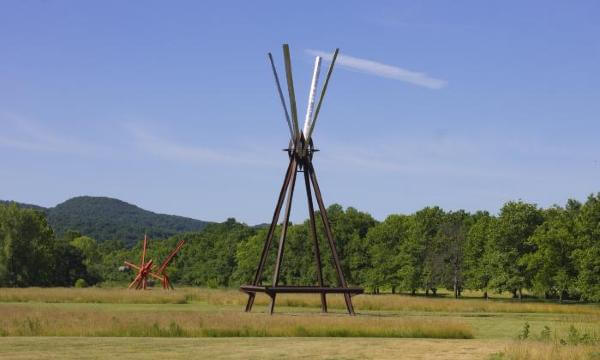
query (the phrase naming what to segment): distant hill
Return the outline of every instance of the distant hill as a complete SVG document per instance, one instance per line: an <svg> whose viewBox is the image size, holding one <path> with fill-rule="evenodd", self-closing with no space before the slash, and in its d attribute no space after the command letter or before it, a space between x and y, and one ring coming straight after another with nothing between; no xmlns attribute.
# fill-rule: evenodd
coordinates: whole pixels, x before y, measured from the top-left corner
<svg viewBox="0 0 600 360"><path fill-rule="evenodd" d="M100 242L115 239L122 240L127 246L131 246L141 239L145 232L152 238L159 239L166 238L178 233L202 230L209 222L179 216L160 214L145 210L120 200L106 197L81 196L70 199L52 208L45 208L34 205L17 203L21 206L43 211L47 214L49 222L57 235L62 236L67 230L75 230L85 235L92 237Z"/></svg>
<svg viewBox="0 0 600 360"><path fill-rule="evenodd" d="M253 228L258 229L266 228L270 227L271 224L269 223L262 223L252 226Z"/></svg>
<svg viewBox="0 0 600 360"><path fill-rule="evenodd" d="M31 204L15 202L20 207L25 208L29 208L37 210L44 212L45 212L49 209L40 206ZM10 201L0 200L0 204L9 204L14 202L12 201Z"/></svg>

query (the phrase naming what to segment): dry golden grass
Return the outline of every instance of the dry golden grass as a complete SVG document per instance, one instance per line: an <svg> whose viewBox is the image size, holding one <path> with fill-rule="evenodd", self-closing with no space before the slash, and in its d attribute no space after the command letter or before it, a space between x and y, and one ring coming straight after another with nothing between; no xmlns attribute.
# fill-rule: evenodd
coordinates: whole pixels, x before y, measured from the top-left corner
<svg viewBox="0 0 600 360"><path fill-rule="evenodd" d="M0 303L13 302L31 302L54 303L103 303L126 304L183 304L189 302L190 298L201 291L196 289L188 288L176 291L163 291L158 289L147 291L137 291L119 288L46 288L28 287L30 288L0 288Z"/></svg>
<svg viewBox="0 0 600 360"><path fill-rule="evenodd" d="M583 360L600 359L600 345L562 345L557 342L546 343L542 342L517 342L506 347L503 353L492 357L492 359L521 360Z"/></svg>
<svg viewBox="0 0 600 360"><path fill-rule="evenodd" d="M65 288L2 288L0 292L0 302L90 303L141 304L178 304L203 302L214 305L231 305L244 306L248 295L233 289L180 288L174 291L165 291L158 289L147 291L134 291L118 288L87 288L83 289ZM501 300L457 299L416 297L403 295L365 295L356 296L353 300L357 311L436 312L467 313L542 313L565 314L583 314L600 317L600 306L572 304L564 305L552 303L524 302ZM277 297L277 306L301 307L320 308L320 299L317 295L294 294L282 294ZM331 309L345 309L342 295L329 295L328 304ZM259 306L268 304L271 299L260 293L254 303Z"/></svg>
<svg viewBox="0 0 600 360"><path fill-rule="evenodd" d="M309 337L316 336L339 337L375 337L454 338L465 339L474 337L471 328L468 324L457 321L421 317L401 318L369 316L324 315L316 314L298 316L277 314L273 316L257 313L230 312L154 311L133 310L129 311L104 309L100 311L87 307L66 308L62 306L48 306L38 307L3 304L0 308L0 335L5 336L130 336L175 337L231 337L296 336Z"/></svg>
<svg viewBox="0 0 600 360"><path fill-rule="evenodd" d="M584 314L600 316L600 305L566 305L547 303L522 303L510 301L500 301L472 299L452 299L417 297L402 295L361 295L353 298L354 307L359 311L365 311L428 312L473 313L543 313L566 314ZM320 307L320 300L318 296L297 294L277 297L277 306L310 307ZM216 304L225 304L233 301L233 297L222 292L206 293L204 296L209 303ZM328 304L331 308L344 309L345 304L342 296L329 296ZM269 301L268 297L257 298L255 303L267 305ZM246 297L243 293L241 298L235 303L239 305L245 304Z"/></svg>
<svg viewBox="0 0 600 360"><path fill-rule="evenodd" d="M563 304L504 301L469 299L430 298L418 296L396 295L371 295L365 294L352 298L357 311L431 312L470 313L543 313L566 314L584 314L600 317L600 306L596 305ZM207 289L200 291L197 295L197 299L215 305L245 305L248 296L234 290L217 290ZM298 294L283 294L277 296L277 306L302 307L320 307L320 298L314 295ZM345 304L342 295L329 295L328 300L328 307L336 309L345 309ZM267 296L259 294L255 301L255 305L266 305L271 301Z"/></svg>

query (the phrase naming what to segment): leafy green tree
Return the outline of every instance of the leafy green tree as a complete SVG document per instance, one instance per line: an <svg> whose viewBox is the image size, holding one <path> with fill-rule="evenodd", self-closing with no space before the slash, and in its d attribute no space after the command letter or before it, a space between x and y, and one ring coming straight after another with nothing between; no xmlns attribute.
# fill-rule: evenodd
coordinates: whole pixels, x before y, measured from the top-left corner
<svg viewBox="0 0 600 360"><path fill-rule="evenodd" d="M73 230L67 230L64 234L64 236L63 237L66 242L70 243L75 239L81 237L82 235L79 231Z"/></svg>
<svg viewBox="0 0 600 360"><path fill-rule="evenodd" d="M600 301L600 193L594 195L590 195L581 208L576 223L578 235L578 249L573 252L573 257L576 261L578 273L577 285L583 299L590 301Z"/></svg>
<svg viewBox="0 0 600 360"><path fill-rule="evenodd" d="M50 284L52 280L52 274L50 268L52 261L52 253L54 238L53 232L47 222L44 214L40 211L17 207L15 203L10 205L0 205L0 276L0 283L5 286L38 286Z"/></svg>
<svg viewBox="0 0 600 360"><path fill-rule="evenodd" d="M411 224L407 241L401 248L401 253L403 256L403 267L400 271L403 273L405 288L408 287L413 294L418 288L423 288L427 295L431 290L435 296L437 288L443 285L444 257L439 239L437 235L444 217L444 211L440 208L436 206L434 207L427 207L417 212L412 216L413 220Z"/></svg>
<svg viewBox="0 0 600 360"><path fill-rule="evenodd" d="M473 217L474 222L469 229L466 236L465 253L464 257L465 265L465 284L467 288L474 290L479 290L483 291L483 295L487 300L490 282L494 274L494 258L496 255L496 249L493 242L493 239L490 233L496 219L486 212L478 212Z"/></svg>
<svg viewBox="0 0 600 360"><path fill-rule="evenodd" d="M139 258L139 252L134 253L131 249L127 249L122 241L116 240L108 240L98 244L98 251L100 254L100 261L97 265L99 276L102 281L117 282L131 281L131 273L119 271L119 267L124 266L124 261L127 260L131 261Z"/></svg>
<svg viewBox="0 0 600 360"><path fill-rule="evenodd" d="M79 236L70 241L69 244L80 250L84 258L83 262L90 277L85 281L89 284L92 284L98 281L101 275L101 255L96 240L87 236Z"/></svg>
<svg viewBox="0 0 600 360"><path fill-rule="evenodd" d="M280 284L297 285L317 285L316 262L314 255L314 247L312 238L309 235L309 229L308 220L304 224L300 224L289 227L286 241L284 249L284 256L282 260L282 266L280 280ZM272 253L276 254L279 237ZM321 247L321 251L326 250Z"/></svg>
<svg viewBox="0 0 600 360"><path fill-rule="evenodd" d="M98 281L97 277L92 277L88 272L88 270L85 264L85 257L82 251L78 248L73 246L64 239L60 239L54 242L52 254L53 252L53 262L51 266L52 280L46 285L73 286L78 279L87 279L86 283L90 283L92 284Z"/></svg>
<svg viewBox="0 0 600 360"><path fill-rule="evenodd" d="M492 237L495 245L494 261L497 265L490 283L497 291L510 291L522 300L522 289L531 287L531 282L534 274L527 267L527 255L535 251L535 246L527 240L544 220L541 212L536 205L519 201L506 203L502 208L497 221L493 223Z"/></svg>
<svg viewBox="0 0 600 360"><path fill-rule="evenodd" d="M575 249L575 222L578 211L574 208L566 210L557 206L544 211L545 220L535 231L528 242L535 247L535 251L524 255L523 259L527 266L527 272L534 274L532 281L533 290L539 294L545 294L547 297L557 295L561 303L564 295L574 288L576 273L575 265L572 258L572 253Z"/></svg>
<svg viewBox="0 0 600 360"><path fill-rule="evenodd" d="M365 278L365 284L375 293L379 293L379 289L383 287L390 287L393 293L401 285L400 274L401 263L400 260L400 250L401 246L407 237L407 217L400 215L390 215L385 221L376 225L369 230L366 236L366 242L368 245L368 253L370 260L371 267Z"/></svg>
<svg viewBox="0 0 600 360"><path fill-rule="evenodd" d="M68 243L76 248L80 250L86 259L86 264L90 263L99 257L98 244L93 238L85 236L80 236L75 238Z"/></svg>
<svg viewBox="0 0 600 360"><path fill-rule="evenodd" d="M460 297L464 284L466 235L471 222L471 218L469 214L463 210L446 213L439 228L435 241L438 247L438 252L441 252L444 262L443 266L444 282L447 288L452 289L455 298Z"/></svg>
<svg viewBox="0 0 600 360"><path fill-rule="evenodd" d="M237 245L235 254L237 266L232 276L234 283L244 284L251 283L254 278L255 272L257 268L267 234L269 228L262 228L253 235L241 240ZM271 248L269 252L269 256L264 267L263 280L267 279L270 281L275 260L275 251ZM275 243L279 233L277 230L274 235L274 239L273 243Z"/></svg>
<svg viewBox="0 0 600 360"><path fill-rule="evenodd" d="M346 281L349 284L359 284L369 267L368 259L365 255L366 248L364 240L368 232L376 223L375 219L368 213L359 211L353 207L349 207L344 210L339 204L334 204L328 207L327 212L330 220L336 247ZM333 283L337 283L337 276L334 270L330 248L326 240L320 218L320 212L316 211L315 218L318 224L320 243L321 255L326 266L325 270L327 278ZM305 224L308 230L308 221Z"/></svg>
<svg viewBox="0 0 600 360"><path fill-rule="evenodd" d="M184 283L192 285L217 287L239 285L232 281L234 272L237 266L236 251L239 243L254 234L255 230L232 219L219 224L209 224L201 233L189 233L172 237L170 241L175 242L182 238L186 240L186 244L172 266L174 271L173 279L178 279Z"/></svg>

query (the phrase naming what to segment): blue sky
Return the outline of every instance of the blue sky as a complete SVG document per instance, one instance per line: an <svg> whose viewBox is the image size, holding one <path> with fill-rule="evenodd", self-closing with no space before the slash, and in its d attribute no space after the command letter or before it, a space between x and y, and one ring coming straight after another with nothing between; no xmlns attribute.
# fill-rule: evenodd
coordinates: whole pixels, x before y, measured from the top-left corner
<svg viewBox="0 0 600 360"><path fill-rule="evenodd" d="M325 202L353 206L382 219L390 213L409 213L431 204L450 210L459 209L497 211L505 201L520 199L547 206L600 191L600 84L600 4L595 1L552 2L544 1L466 1L310 2L51 1L3 1L0 10L0 198L51 206L76 195L114 196L153 211L217 221L232 217L251 224L269 221L287 162L285 152L288 133L266 55L271 50L282 73L281 43L288 42L291 48L300 118L304 117L314 54L340 48L344 61L335 69L313 138L321 150L314 159ZM298 196L292 218L296 221L306 218L306 201Z"/></svg>

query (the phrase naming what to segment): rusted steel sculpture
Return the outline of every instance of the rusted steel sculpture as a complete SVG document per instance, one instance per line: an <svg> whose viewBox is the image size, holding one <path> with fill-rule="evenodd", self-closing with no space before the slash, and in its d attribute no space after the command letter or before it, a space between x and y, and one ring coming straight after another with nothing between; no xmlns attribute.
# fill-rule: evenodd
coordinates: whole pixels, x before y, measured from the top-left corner
<svg viewBox="0 0 600 360"><path fill-rule="evenodd" d="M303 132L299 128L295 96L293 83L289 45L283 44L283 50L291 114L291 121L271 53L268 54L274 75L277 88L291 136L289 148L285 149L289 157L289 163L260 259L252 284L240 286L241 290L249 295L245 311L250 312L257 292L265 292L271 299L269 313L273 314L277 293L316 293L321 295L321 312L327 312L326 294L331 293L344 294L348 314L354 315L351 296L363 293L363 288L348 287L345 280L336 248L327 213L312 162L313 155L317 151L314 147L311 137L339 51L337 48L333 55L317 106L313 114L314 101L321 59L317 57L315 64L309 97L308 107ZM298 172L303 173L306 190L310 220L310 233L313 240L318 286L297 286L279 285L279 279L295 184ZM338 280L337 287L330 287L325 285L323 279L322 265L316 228L311 187L314 191ZM271 285L263 285L263 273L276 226L278 222L283 203L287 198L274 272Z"/></svg>
<svg viewBox="0 0 600 360"><path fill-rule="evenodd" d="M180 240L175 247L163 262L156 272L156 276L157 275L162 278L161 282L164 289L174 289L174 288L168 276L165 271L168 265L181 249L185 242L184 240Z"/></svg>
<svg viewBox="0 0 600 360"><path fill-rule="evenodd" d="M165 290L174 289L166 272L166 269L169 264L181 249L185 242L184 240L180 240L171 252L156 271L153 271L153 260L145 261L147 246L147 237L145 234L144 239L140 265L136 265L126 261L124 262L127 267L134 269L138 271L137 275L127 288L132 289L143 290L147 289L148 277L150 276L160 281Z"/></svg>

